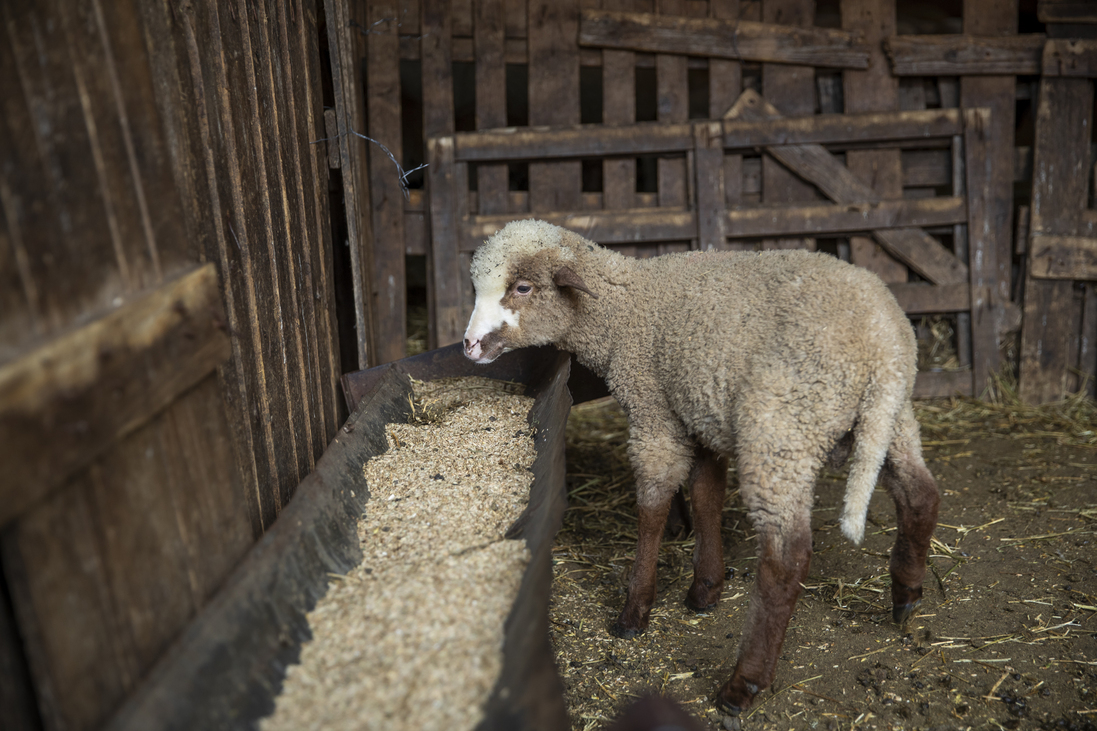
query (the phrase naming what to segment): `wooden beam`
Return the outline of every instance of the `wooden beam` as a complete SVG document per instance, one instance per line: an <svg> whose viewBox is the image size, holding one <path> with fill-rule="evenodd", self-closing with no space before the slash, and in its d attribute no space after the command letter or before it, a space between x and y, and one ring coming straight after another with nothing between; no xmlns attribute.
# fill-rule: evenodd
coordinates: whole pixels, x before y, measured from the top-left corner
<svg viewBox="0 0 1097 731"><path fill-rule="evenodd" d="M538 213L537 217L547 222L570 229L593 241L606 245L688 240L696 234L696 215L691 211L656 208L635 208L629 209L568 213L550 212ZM505 215L471 217L468 223L463 226L460 240L462 251L472 251L507 223L522 216L522 214L503 214Z"/></svg>
<svg viewBox="0 0 1097 731"><path fill-rule="evenodd" d="M873 203L836 205L827 203L792 204L736 208L727 212L726 236L737 238L746 238L766 236L788 236L849 234L884 229L900 230L912 227L923 227L948 225L966 221L966 204L961 197L882 201Z"/></svg>
<svg viewBox="0 0 1097 731"><path fill-rule="evenodd" d="M1097 23L1097 8L1091 0L1040 0L1037 4L1037 17L1040 22L1045 23L1065 24L1074 23Z"/></svg>
<svg viewBox="0 0 1097 731"><path fill-rule="evenodd" d="M1042 279L1097 280L1097 238L1078 236L1046 234L1037 233L1031 237L1031 275Z"/></svg>
<svg viewBox="0 0 1097 731"><path fill-rule="evenodd" d="M583 46L718 58L844 68L868 68L868 52L858 45L853 34L833 29L799 27L758 22L672 16L599 10L584 10L580 22L579 43Z"/></svg>
<svg viewBox="0 0 1097 731"><path fill-rule="evenodd" d="M970 286L966 283L934 286L923 283L902 282L888 284L890 289L904 311L909 315L916 315L952 312L967 312L970 308Z"/></svg>
<svg viewBox="0 0 1097 731"><path fill-rule="evenodd" d="M155 289L95 321L58 338L0 368L0 464L4 465L4 478L0 485L0 526L9 522L107 449L120 438L136 429L215 369L230 355L215 267L209 263Z"/></svg>
<svg viewBox="0 0 1097 731"><path fill-rule="evenodd" d="M1034 34L999 36L952 35L915 35L893 36L884 41L884 48L890 58L893 75L898 76L973 75L1035 75L1041 73L1042 59L1046 38L1045 34Z"/></svg>
<svg viewBox="0 0 1097 731"><path fill-rule="evenodd" d="M1037 72L1050 77L1063 77L1092 78L1097 77L1097 40L1075 39L1053 39L1048 41L1044 49L1041 70Z"/></svg>
<svg viewBox="0 0 1097 731"><path fill-rule="evenodd" d="M882 197L861 181L822 146L806 144L766 146L766 152L816 186L830 199L840 204L880 203ZM950 284L968 281L968 267L934 239L918 229L877 229L872 233L883 247L934 284ZM746 90L729 113L729 117L759 120L779 116L779 112L753 90Z"/></svg>
<svg viewBox="0 0 1097 731"><path fill-rule="evenodd" d="M644 122L620 126L586 125L551 127L508 128L455 134L455 160L471 162L501 161L510 159L629 156L687 151L694 148L696 124L668 124ZM834 145L841 148L865 144L946 138L963 133L962 118L958 109L927 110L842 115L834 114L764 120L745 120L723 119L722 124L722 145L728 149L749 149L771 145L812 144Z"/></svg>

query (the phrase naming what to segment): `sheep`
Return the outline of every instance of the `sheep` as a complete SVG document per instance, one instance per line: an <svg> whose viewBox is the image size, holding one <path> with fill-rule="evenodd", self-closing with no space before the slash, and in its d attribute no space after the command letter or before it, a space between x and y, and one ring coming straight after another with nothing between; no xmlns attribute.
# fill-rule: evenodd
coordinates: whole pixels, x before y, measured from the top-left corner
<svg viewBox="0 0 1097 731"><path fill-rule="evenodd" d="M720 532L728 459L737 461L741 499L757 534L759 563L734 671L715 699L733 728L759 692L771 685L789 620L807 573L813 548L810 521L815 479L828 459L839 466L852 453L840 528L854 544L862 542L869 501L879 475L896 506L898 529L890 560L893 619L905 626L920 602L928 548L940 501L936 482L923 461L918 425L911 405L916 348L912 327L890 291L873 273L825 254L796 251L678 253L640 260L624 256L542 220L510 222L476 250L470 268L477 298L464 338L465 355L484 364L513 349L552 343L604 378L629 418L628 454L635 473L639 520L637 549L625 603L610 632L628 639L646 630L654 601L657 553L672 496L689 481L695 534L694 578L685 598L690 609L702 611L718 603L725 579Z"/></svg>

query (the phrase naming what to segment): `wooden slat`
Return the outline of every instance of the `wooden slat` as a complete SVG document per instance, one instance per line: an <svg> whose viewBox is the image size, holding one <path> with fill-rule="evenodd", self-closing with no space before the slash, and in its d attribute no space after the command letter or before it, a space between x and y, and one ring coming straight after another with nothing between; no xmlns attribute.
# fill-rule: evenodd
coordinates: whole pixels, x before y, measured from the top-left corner
<svg viewBox="0 0 1097 731"><path fill-rule="evenodd" d="M1038 0L1037 5L1037 16L1040 22L1047 23L1097 23L1097 10L1089 0Z"/></svg>
<svg viewBox="0 0 1097 731"><path fill-rule="evenodd" d="M726 197L724 187L724 159L719 122L706 125L696 125L694 159L696 185L697 235L698 248L705 250L726 248L728 217L726 211Z"/></svg>
<svg viewBox="0 0 1097 731"><path fill-rule="evenodd" d="M103 206L87 192L97 190L99 185L85 119L63 29L45 6L27 4L15 15L13 5L5 2L0 9L6 35L0 62L3 66L0 94L9 135L0 140L0 179L6 206L10 206L9 225L18 228L11 241L19 248L25 278L43 334L64 330L86 312L103 310L127 291L129 278L116 257ZM22 171L17 180L11 177L12 171ZM64 134L51 134L51 130L64 130ZM67 283L65 287L54 286L58 281Z"/></svg>
<svg viewBox="0 0 1097 731"><path fill-rule="evenodd" d="M327 24L330 64L334 91L341 173L346 211L347 241L351 259L354 316L359 369L368 368L373 359L376 346L371 288L372 274L372 224L366 203L371 197L365 142L353 135L366 128L364 99L358 51L358 30L351 26L348 5L337 0L322 0Z"/></svg>
<svg viewBox="0 0 1097 731"><path fill-rule="evenodd" d="M528 6L529 24L529 124L534 125L566 125L580 123L579 91L579 54L575 39L578 33L579 11L578 0L532 0ZM529 169L530 212L536 214L552 211L573 211L581 209L581 162L531 163Z"/></svg>
<svg viewBox="0 0 1097 731"><path fill-rule="evenodd" d="M568 228L592 240L606 245L615 244L649 243L689 239L696 233L696 218L694 212L656 208L639 208L639 209L573 213L547 212L538 216L547 222ZM461 246L463 251L471 251L513 219L514 214L498 216L475 216L461 230Z"/></svg>
<svg viewBox="0 0 1097 731"><path fill-rule="evenodd" d="M608 129L614 126L628 125L627 129L634 129L636 109L636 89L635 54L628 51L604 50L603 55L603 122L605 126L597 129ZM637 177L635 157L603 159L603 206L607 209L626 209L635 206Z"/></svg>
<svg viewBox="0 0 1097 731"><path fill-rule="evenodd" d="M582 125L571 127L512 128L455 134L455 159L471 162L548 158L630 155L684 152L693 147L693 124L660 124L647 122L624 126ZM730 149L748 149L772 145L823 144L842 150L857 145L952 137L963 130L959 109L840 115L819 115L758 121L726 119L722 122L724 147Z"/></svg>
<svg viewBox="0 0 1097 731"><path fill-rule="evenodd" d="M709 119L721 119L726 111L732 106L742 90L742 68L738 61L709 58ZM736 206L742 202L742 155L733 153L724 155L723 160L722 182L725 196L724 206ZM739 21L740 5L739 0L713 0L709 3L711 16L720 20ZM723 246L727 242L721 241L719 245Z"/></svg>
<svg viewBox="0 0 1097 731"><path fill-rule="evenodd" d="M867 52L858 45L850 34L838 30L806 27L795 27L791 24L760 23L743 20L737 22L713 18L693 18L599 10L583 10L579 39L580 45L655 53L668 53L730 59L847 68L867 68Z"/></svg>
<svg viewBox="0 0 1097 731"><path fill-rule="evenodd" d="M870 49L870 68L864 71L843 70L843 95L846 114L899 111L898 80L888 72L881 44L884 39L896 31L896 4L891 0L843 0L840 7L844 29L862 34ZM885 199L899 199L903 198L901 153L898 149L865 151L851 150L846 153L846 167ZM857 236L850 239L850 262L875 272L885 282L907 282L908 270L869 236Z"/></svg>
<svg viewBox="0 0 1097 731"><path fill-rule="evenodd" d="M1087 208L1090 135L1093 118L1093 84L1087 79L1045 77L1042 81L1036 117L1036 131L1030 229L1034 240L1043 235L1074 236L1082 222L1082 211ZM1041 403L1059 399L1075 388L1076 378L1070 356L1079 335L1081 312L1075 300L1073 281L1028 278L1026 283L1021 344L1019 391L1022 399L1030 403Z"/></svg>
<svg viewBox="0 0 1097 731"><path fill-rule="evenodd" d="M256 113L252 121L253 125L266 133L256 132L255 141L261 140L264 165L261 190L267 199L273 237L267 246L274 264L272 271L274 302L265 307L285 332L281 345L286 375L284 389L290 421L288 425L294 440L298 479L311 472L315 464L316 446L313 433L321 428L311 400L310 367L303 307L299 297L303 294L300 253L304 246L302 212L291 195L288 181L301 179L294 155L299 144L290 131L293 119L288 106L290 97L277 84L276 77L290 70L279 66L279 55L273 47L279 15L268 16L263 5L252 10L253 20L248 26L248 39L253 60L252 73L256 80ZM288 502L297 484L283 485L284 502Z"/></svg>
<svg viewBox="0 0 1097 731"><path fill-rule="evenodd" d="M765 236L829 235L880 230L901 231L917 226L937 226L966 221L966 206L963 198L952 198L882 201L876 203L837 205L825 203L811 204L789 204L773 206L743 207L727 211L726 236L747 238Z"/></svg>
<svg viewBox="0 0 1097 731"><path fill-rule="evenodd" d="M762 90L770 104L785 116L802 117L815 114L816 97L815 70L812 66L770 62L762 64ZM802 179L792 170L769 155L762 155L762 202L766 204L805 202L819 199L818 194L809 182ZM814 25L814 2L810 0L766 0L762 4L762 21L772 23L780 23L808 28ZM782 240L764 239L761 248L796 248L815 249L815 239Z"/></svg>
<svg viewBox="0 0 1097 731"><path fill-rule="evenodd" d="M990 74L995 75L1035 75L1041 73L1041 62L1046 36L1042 34L1000 36L944 35L909 35L888 37L883 44L891 63L892 73L897 76L968 75ZM1005 17L1009 14L1002 12L995 14Z"/></svg>
<svg viewBox="0 0 1097 731"><path fill-rule="evenodd" d="M935 286L922 283L903 282L888 284L890 289L905 312L909 315L954 312L964 312L970 310L971 300L970 284L963 283Z"/></svg>
<svg viewBox="0 0 1097 731"><path fill-rule="evenodd" d="M658 124L680 124L689 122L689 89L687 60L684 55L656 54L656 111ZM676 207L685 206L687 197L686 182L686 160L682 158L660 157L657 161L657 189L659 206ZM681 0L657 0L656 5L660 18L679 17L685 14L685 2Z"/></svg>
<svg viewBox="0 0 1097 731"><path fill-rule="evenodd" d="M119 437L135 429L208 374L229 355L215 269L208 264L2 367L0 374L0 458L7 466L0 506L0 526L8 522L102 452Z"/></svg>
<svg viewBox="0 0 1097 731"><path fill-rule="evenodd" d="M439 347L460 341L465 325L462 321L461 278L469 275L460 268L455 217L457 198L467 196L467 181L455 178L452 137L455 123L453 116L452 46L449 4L442 0L422 0L422 68L424 111L424 135L428 141L427 187L431 211L431 251L428 257L431 285L428 295L431 311L430 346Z"/></svg>
<svg viewBox="0 0 1097 731"><path fill-rule="evenodd" d="M376 342L375 363L391 362L406 355L406 280L404 250L404 205L403 184L396 166L380 149L370 149L369 159L373 244L373 268L372 285ZM398 162L402 160L403 150L401 127L401 90L398 51L398 8L395 0L385 2L374 0L368 4L368 16L366 93L368 98L368 135L388 149Z"/></svg>
<svg viewBox="0 0 1097 731"><path fill-rule="evenodd" d="M1097 397L1097 285L1091 282L1084 285L1084 299L1082 308L1081 327L1078 352L1078 370L1086 377L1085 390L1087 395L1091 398Z"/></svg>
<svg viewBox="0 0 1097 731"><path fill-rule="evenodd" d="M1050 39L1044 49L1041 70L1033 73L1041 73L1045 76L1088 78L1097 77L1097 40L1079 39Z"/></svg>
<svg viewBox="0 0 1097 731"><path fill-rule="evenodd" d="M784 145L767 147L767 152L802 178L814 184L826 195L837 203L880 202L880 197L857 178L820 145ZM873 232L874 237L891 253L928 280L937 284L959 283L968 280L968 268L932 237L917 229L878 229ZM754 119L770 117L780 113L754 91L745 91L729 114L735 117Z"/></svg>
<svg viewBox="0 0 1097 731"><path fill-rule="evenodd" d="M1045 279L1092 280L1097 279L1097 238L1078 236L1041 234L1031 236L1031 267L1030 272L1032 276Z"/></svg>
<svg viewBox="0 0 1097 731"><path fill-rule="evenodd" d="M321 455L342 422L342 400L338 382L341 372L339 339L335 308L334 287L327 284L334 281L332 229L329 202L329 169L325 164L327 156L325 148L332 150L338 160L338 144L335 138L318 145L316 141L328 136L323 122L326 118L320 71L319 30L317 23L317 0L296 0L292 12L299 21L288 26L292 30L287 39L290 54L298 55L300 73L293 74L289 80L296 88L298 132L301 143L304 181L302 187L310 237L310 250L304 252L305 292L313 292L313 302L318 358L315 386L320 393L316 403L323 411L323 439L315 441ZM333 110L333 131L337 133Z"/></svg>
<svg viewBox="0 0 1097 731"><path fill-rule="evenodd" d="M1013 159L1016 77L1008 74L960 78L960 104L965 113L964 154L964 172L971 219L967 228L972 291L971 336L975 395L982 395L990 377L1000 369L999 332L1003 330L1010 297L1011 273L1011 242L1013 202ZM976 36L1011 36L1017 32L1018 13L1016 0L964 0L964 32Z"/></svg>
<svg viewBox="0 0 1097 731"><path fill-rule="evenodd" d="M476 129L492 129L506 126L506 68L504 50L505 16L503 0L475 0L475 20L474 35L476 54ZM508 170L505 164L477 166L478 213L493 214L506 212L509 200L508 191Z"/></svg>

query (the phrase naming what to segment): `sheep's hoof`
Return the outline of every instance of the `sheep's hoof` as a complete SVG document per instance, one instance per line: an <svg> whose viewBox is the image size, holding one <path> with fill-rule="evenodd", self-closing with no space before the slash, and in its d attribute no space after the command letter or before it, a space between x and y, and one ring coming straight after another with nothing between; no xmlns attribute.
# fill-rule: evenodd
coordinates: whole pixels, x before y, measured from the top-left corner
<svg viewBox="0 0 1097 731"><path fill-rule="evenodd" d="M643 633L645 628L642 627L638 628L627 627L618 620L614 622L610 629L610 633L614 636L623 639L633 639Z"/></svg>
<svg viewBox="0 0 1097 731"><path fill-rule="evenodd" d="M901 627L905 627L914 616L917 608L921 604L922 587L913 588L893 583L892 589L893 601L893 620Z"/></svg>
<svg viewBox="0 0 1097 731"><path fill-rule="evenodd" d="M691 586L687 594L685 601L686 606L693 611L698 612L703 612L711 609L718 604L721 596L723 587L722 582L715 585L708 585L704 582L695 582Z"/></svg>

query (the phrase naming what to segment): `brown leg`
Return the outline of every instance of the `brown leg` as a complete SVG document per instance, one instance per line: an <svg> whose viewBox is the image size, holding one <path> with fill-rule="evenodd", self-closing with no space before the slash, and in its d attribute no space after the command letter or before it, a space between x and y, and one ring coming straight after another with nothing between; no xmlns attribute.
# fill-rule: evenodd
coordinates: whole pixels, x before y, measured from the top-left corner
<svg viewBox="0 0 1097 731"><path fill-rule="evenodd" d="M686 598L686 605L696 611L702 611L717 604L721 595L724 579L724 568L721 535L721 523L727 472L727 460L706 449L699 449L691 476L691 503L696 542L693 556L694 578Z"/></svg>
<svg viewBox="0 0 1097 731"><path fill-rule="evenodd" d="M895 442L891 448L881 474L882 481L895 503L897 518L897 537L890 558L890 573L892 582L893 620L904 626L913 616L922 596L922 585L926 568L926 561L933 531L936 525L939 503L939 492L934 478L924 464L913 416L904 413L901 417Z"/></svg>
<svg viewBox="0 0 1097 731"><path fill-rule="evenodd" d="M809 509L790 517L792 523L780 529L768 526L759 530L760 553L756 585L743 632L738 661L731 678L720 690L717 697L717 706L734 717L750 706L755 696L771 684L775 675L777 662L790 618L801 590L801 583L806 578L812 552Z"/></svg>
<svg viewBox="0 0 1097 731"><path fill-rule="evenodd" d="M625 606L610 631L615 636L627 639L633 638L645 630L649 622L650 612L656 596L656 570L659 547L671 501L669 495L664 501L652 507L639 506L638 543Z"/></svg>

